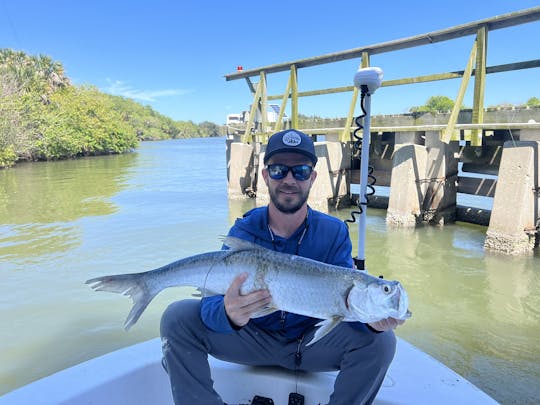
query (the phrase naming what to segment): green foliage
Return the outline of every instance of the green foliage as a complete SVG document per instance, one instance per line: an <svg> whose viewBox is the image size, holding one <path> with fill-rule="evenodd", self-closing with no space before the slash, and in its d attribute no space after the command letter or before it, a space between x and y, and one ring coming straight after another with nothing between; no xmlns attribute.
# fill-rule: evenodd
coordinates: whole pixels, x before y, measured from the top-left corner
<svg viewBox="0 0 540 405"><path fill-rule="evenodd" d="M12 145L3 148L0 147L0 168L9 167L13 165L16 161L17 159L17 155L14 150Z"/></svg>
<svg viewBox="0 0 540 405"><path fill-rule="evenodd" d="M35 93L43 97L45 97L57 89L71 85L69 79L65 76L62 64L45 55L31 56L19 51L19 52L8 49L0 49L0 74L9 76L17 88L18 92L29 93Z"/></svg>
<svg viewBox="0 0 540 405"><path fill-rule="evenodd" d="M144 106L132 100L123 97L103 94L110 102L112 107L117 113L121 115L121 119L134 130L139 140L157 140L175 138L179 138L180 129L177 122L169 118L158 113L148 106Z"/></svg>
<svg viewBox="0 0 540 405"><path fill-rule="evenodd" d="M527 106L532 107L540 107L540 99L537 97L531 97L526 103Z"/></svg>
<svg viewBox="0 0 540 405"><path fill-rule="evenodd" d="M38 124L36 138L34 145L33 158L42 159L56 159L101 154L120 153L128 151L136 147L138 143L135 132L115 109L110 97L91 87L69 87L56 92L50 97L50 102L41 113L40 117L35 116L31 119Z"/></svg>
<svg viewBox="0 0 540 405"><path fill-rule="evenodd" d="M6 167L19 160L42 160L71 158L82 156L127 152L137 147L138 141L193 137L217 136L221 131L220 127L210 122L204 122L198 125L190 121L175 121L158 113L148 106L144 106L130 99L103 93L91 86L73 86L65 75L61 64L44 55L32 56L8 49L0 49L0 167Z"/></svg>
<svg viewBox="0 0 540 405"><path fill-rule="evenodd" d="M448 97L444 96L433 96L428 99L425 105L411 108L409 112L421 112L440 113L444 113L451 112L454 106L454 101Z"/></svg>
<svg viewBox="0 0 540 405"><path fill-rule="evenodd" d="M220 136L221 131L222 133L221 127L214 123L207 121L203 121L205 122L202 122L198 125L200 129L200 133L202 137L215 137Z"/></svg>

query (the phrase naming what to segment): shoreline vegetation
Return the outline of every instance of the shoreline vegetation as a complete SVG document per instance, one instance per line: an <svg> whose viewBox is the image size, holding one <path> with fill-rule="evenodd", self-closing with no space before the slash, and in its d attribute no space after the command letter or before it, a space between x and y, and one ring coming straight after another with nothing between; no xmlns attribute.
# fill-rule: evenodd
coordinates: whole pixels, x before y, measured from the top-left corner
<svg viewBox="0 0 540 405"><path fill-rule="evenodd" d="M12 166L18 162L58 160L89 156L124 153L134 150L140 141L220 136L226 132L224 127L208 121L197 124L191 121L176 121L128 98L107 94L90 85L75 86L65 74L62 64L44 55L35 56L9 49L0 49L0 169ZM433 96L422 106L410 107L409 114L445 114L452 110L455 101L445 96ZM300 127L330 127L344 125L345 118L327 118L299 114ZM540 108L540 99L532 96L522 107ZM506 108L515 106L503 104L491 108Z"/></svg>
<svg viewBox="0 0 540 405"><path fill-rule="evenodd" d="M88 156L125 153L134 150L141 141L201 137L220 136L221 127L211 122L196 124L191 121L176 121L130 99L103 93L93 86L75 86L65 74L62 64L44 55L32 56L23 52L0 48L0 169L12 166L19 161L41 161L67 159Z"/></svg>

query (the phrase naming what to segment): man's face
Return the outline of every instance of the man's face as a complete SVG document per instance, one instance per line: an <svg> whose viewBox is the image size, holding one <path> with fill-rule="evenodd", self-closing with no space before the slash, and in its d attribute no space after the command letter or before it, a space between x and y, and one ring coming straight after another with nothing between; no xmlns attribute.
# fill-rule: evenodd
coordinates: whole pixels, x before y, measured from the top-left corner
<svg viewBox="0 0 540 405"><path fill-rule="evenodd" d="M290 170L284 178L276 180L270 177L266 167L262 172L265 182L268 188L271 201L279 211L288 214L296 213L307 201L311 186L317 175L315 171L312 172L310 177L306 180L296 180ZM267 165L276 164L282 164L290 167L300 165L305 165L313 166L312 162L302 154L294 153L279 153L270 158Z"/></svg>

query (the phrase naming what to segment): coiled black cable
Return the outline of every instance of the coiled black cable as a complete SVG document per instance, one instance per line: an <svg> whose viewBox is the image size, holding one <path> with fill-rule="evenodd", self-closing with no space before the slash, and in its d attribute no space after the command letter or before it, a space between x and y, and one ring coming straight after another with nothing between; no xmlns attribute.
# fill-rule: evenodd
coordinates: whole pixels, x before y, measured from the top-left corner
<svg viewBox="0 0 540 405"><path fill-rule="evenodd" d="M363 85L361 87L361 99L360 103L362 114L355 118L355 123L357 127L353 132L354 144L353 142L352 152L353 156L361 159L362 143L362 139L358 134L358 132L363 130L363 120L367 113L364 105L366 96L368 92L367 86ZM356 216L362 214L364 209L362 206L365 205L367 206L369 202L369 196L374 195L375 191L374 185L376 184L376 179L373 173L374 169L372 166L368 166L368 179L367 190L365 196L365 201L362 201L361 195L359 194L357 205L358 210L351 211L351 218L344 220L345 224L356 222Z"/></svg>

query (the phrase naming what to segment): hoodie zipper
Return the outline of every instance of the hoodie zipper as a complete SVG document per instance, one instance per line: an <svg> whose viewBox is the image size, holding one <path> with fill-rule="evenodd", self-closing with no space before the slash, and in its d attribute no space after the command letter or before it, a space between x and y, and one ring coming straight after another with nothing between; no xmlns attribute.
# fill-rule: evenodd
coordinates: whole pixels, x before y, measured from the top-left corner
<svg viewBox="0 0 540 405"><path fill-rule="evenodd" d="M285 325L286 316L287 312L285 311L281 311L281 317L280 319L281 329L284 329Z"/></svg>
<svg viewBox="0 0 540 405"><path fill-rule="evenodd" d="M297 349L295 355L295 372L300 367L302 360L301 345L304 339L304 336L303 333L297 341Z"/></svg>
<svg viewBox="0 0 540 405"><path fill-rule="evenodd" d="M309 209L303 224L304 226L303 232L301 233L300 237L297 242L295 251L295 255L298 256L299 254L299 249L302 242L307 232L309 226L308 223ZM267 224L267 228L269 232L271 239L272 246L274 251L277 251L275 237L273 232L269 224ZM287 313L286 311L281 311L280 321L281 329L285 329L285 325Z"/></svg>

